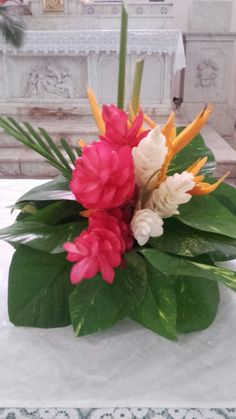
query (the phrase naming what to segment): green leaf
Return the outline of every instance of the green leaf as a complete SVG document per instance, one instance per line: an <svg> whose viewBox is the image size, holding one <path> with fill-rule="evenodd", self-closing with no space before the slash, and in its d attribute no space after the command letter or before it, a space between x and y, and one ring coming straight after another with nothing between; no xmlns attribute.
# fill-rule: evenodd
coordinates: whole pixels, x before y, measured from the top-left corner
<svg viewBox="0 0 236 419"><path fill-rule="evenodd" d="M214 197L223 205L230 211L234 214L236 214L236 188L232 186L225 183L222 183L216 190L214 193Z"/></svg>
<svg viewBox="0 0 236 419"><path fill-rule="evenodd" d="M199 134L190 142L191 143L187 146L172 159L168 173L169 175L173 175L175 173L181 173L193 163L197 160L206 156L208 157L208 162L201 171L201 174L210 174L214 172L216 165L215 159L213 154L209 148L205 144L201 134ZM178 133L182 131L185 127L180 127L176 129Z"/></svg>
<svg viewBox="0 0 236 419"><path fill-rule="evenodd" d="M181 206L180 209L180 213L177 217L181 222L195 228L200 230L223 235L234 238L236 238L236 216L222 204L219 200L214 197L214 194L209 194L209 195L198 197L200 196L194 196L188 203Z"/></svg>
<svg viewBox="0 0 236 419"><path fill-rule="evenodd" d="M12 244L24 244L25 246L40 250L45 252L54 254L64 252L63 245L66 241L71 241L83 231L86 227L86 221L79 222L54 226L50 226L41 223L30 221L20 221L8 227L0 230L0 238Z"/></svg>
<svg viewBox="0 0 236 419"><path fill-rule="evenodd" d="M19 246L14 254L10 268L9 279L8 306L10 322L18 326L27 326L45 328L61 327L69 325L71 323L69 311L68 297L73 289L69 279L70 273L70 265L65 259L64 255L50 255L44 252L37 251L24 246Z"/></svg>
<svg viewBox="0 0 236 419"><path fill-rule="evenodd" d="M70 307L71 319L74 330L76 336L83 336L106 329L114 325L118 320L118 310L114 303L110 289L110 285L103 281L99 274L97 276L89 280L85 280L78 285L76 287L70 298Z"/></svg>
<svg viewBox="0 0 236 419"><path fill-rule="evenodd" d="M54 180L47 182L42 185L36 187L29 191L18 199L17 203L27 201L60 200L75 200L75 198L69 187L68 179L67 181L63 176L57 176Z"/></svg>
<svg viewBox="0 0 236 419"><path fill-rule="evenodd" d="M144 262L140 256L134 253L126 254L126 265L124 269L117 269L113 285L108 284L101 278L100 274L94 278L81 282L76 288L70 297L70 309L72 322L76 336L81 336L100 331L109 328L120 320L130 315L141 303L145 295L146 283L146 274Z"/></svg>
<svg viewBox="0 0 236 419"><path fill-rule="evenodd" d="M142 257L138 254L134 252L125 254L125 267L119 268L116 271L115 278L114 282L111 287L111 291L113 298L115 304L118 309L118 316L120 319L124 318L128 316L140 305L143 300L146 291L147 283L147 276L145 264Z"/></svg>
<svg viewBox="0 0 236 419"><path fill-rule="evenodd" d="M195 276L197 279L201 278L222 283L236 292L236 272L227 269L216 267L201 263L193 262L187 259L170 255L167 254L154 249L144 249L139 251L148 261L155 269L159 270L162 274L168 278L171 276L178 278L179 277L181 278L186 276L194 278Z"/></svg>
<svg viewBox="0 0 236 419"><path fill-rule="evenodd" d="M218 284L206 279L201 278L189 277L184 276L176 281L177 314L177 331L180 333L187 333L206 329L214 320L217 313L219 302L219 293Z"/></svg>
<svg viewBox="0 0 236 419"><path fill-rule="evenodd" d="M164 233L161 237L155 238L151 238L148 243L153 247L161 251L187 257L194 257L205 254L211 254L215 260L228 260L236 258L236 240L226 236L215 234L194 229L182 223L178 220L174 218L170 218L165 221Z"/></svg>
<svg viewBox="0 0 236 419"><path fill-rule="evenodd" d="M160 272L152 267L150 264L147 264L147 277L148 283L144 299L140 306L137 309L131 316L132 319L158 334L171 340L177 340L176 327L176 296L174 287L171 281L166 280Z"/></svg>
<svg viewBox="0 0 236 419"><path fill-rule="evenodd" d="M136 61L134 78L133 83L132 92L131 97L130 104L132 111L134 114L135 115L137 114L139 105L140 97L140 93L142 80L144 64L144 59L142 59Z"/></svg>
<svg viewBox="0 0 236 419"><path fill-rule="evenodd" d="M25 34L25 25L23 20L21 20L10 12L10 8L8 7L1 6L0 11L0 31L6 42L12 45L17 48L21 47L23 43Z"/></svg>
<svg viewBox="0 0 236 419"><path fill-rule="evenodd" d="M119 61L118 86L117 103L118 108L122 109L124 108L125 88L126 63L127 40L128 20L128 14L125 6L123 2L122 5L121 27L120 36Z"/></svg>
<svg viewBox="0 0 236 419"><path fill-rule="evenodd" d="M53 226L59 223L65 223L66 219L68 222L81 220L85 221L85 218L82 218L80 214L82 207L75 201L60 201L56 202L50 201L50 204L43 208L36 210L31 216L30 213L26 219L27 222L31 222L33 221ZM26 210L28 205L26 204ZM24 211L25 206L22 210Z"/></svg>

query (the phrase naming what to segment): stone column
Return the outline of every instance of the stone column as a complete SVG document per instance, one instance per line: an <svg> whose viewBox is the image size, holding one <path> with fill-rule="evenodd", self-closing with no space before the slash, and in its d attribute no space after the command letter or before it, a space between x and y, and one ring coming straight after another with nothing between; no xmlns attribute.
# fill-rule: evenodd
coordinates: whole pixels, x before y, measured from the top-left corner
<svg viewBox="0 0 236 419"><path fill-rule="evenodd" d="M218 132L222 135L232 135L235 122L235 113L232 92L236 86L236 76L233 70L234 66L235 47L236 33L231 32L232 0L193 0L189 9L188 26L188 30L184 37L186 50L186 65L184 85L184 101L182 107L188 119L192 119L197 112L208 102L212 102L214 108L214 112L211 118L211 123Z"/></svg>

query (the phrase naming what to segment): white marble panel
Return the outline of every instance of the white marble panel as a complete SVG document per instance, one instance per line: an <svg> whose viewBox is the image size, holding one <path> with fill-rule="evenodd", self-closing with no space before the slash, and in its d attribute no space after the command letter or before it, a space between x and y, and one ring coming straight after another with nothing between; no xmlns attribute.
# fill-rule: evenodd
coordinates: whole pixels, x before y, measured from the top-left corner
<svg viewBox="0 0 236 419"><path fill-rule="evenodd" d="M230 32L231 21L232 5L232 0L227 1L203 0L193 0L193 1L190 7L189 22L189 31L208 32Z"/></svg>
<svg viewBox="0 0 236 419"><path fill-rule="evenodd" d="M2 101L5 97L6 99L6 75L4 69L4 56L1 52L0 55L0 98Z"/></svg>
<svg viewBox="0 0 236 419"><path fill-rule="evenodd" d="M110 54L102 53L98 55L97 64L97 69L99 77L98 78L98 87L97 85L98 92L98 96L101 103L116 103L117 96L117 92L118 72L119 60L118 55L114 53ZM128 101L130 94L130 72L131 74L130 61L131 59L129 55L127 58L126 77L126 100Z"/></svg>
<svg viewBox="0 0 236 419"><path fill-rule="evenodd" d="M202 102L206 102L210 101L217 102L226 102L229 95L231 78L230 62L232 51L232 45L221 42L213 42L209 41L201 44L199 43L191 43L187 52L187 62L185 82L185 101Z"/></svg>
<svg viewBox="0 0 236 419"><path fill-rule="evenodd" d="M82 56L78 57L62 56L42 56L10 55L6 57L7 73L7 77L10 82L8 85L8 94L12 101L23 98L27 101L35 100L60 101L66 102L72 99L86 98L87 71L87 58Z"/></svg>
<svg viewBox="0 0 236 419"><path fill-rule="evenodd" d="M141 103L149 103L154 105L152 106L156 106L157 104L162 102L164 93L163 90L164 87L163 82L163 61L161 57L156 55L145 56L145 61L143 75L143 80L141 90Z"/></svg>

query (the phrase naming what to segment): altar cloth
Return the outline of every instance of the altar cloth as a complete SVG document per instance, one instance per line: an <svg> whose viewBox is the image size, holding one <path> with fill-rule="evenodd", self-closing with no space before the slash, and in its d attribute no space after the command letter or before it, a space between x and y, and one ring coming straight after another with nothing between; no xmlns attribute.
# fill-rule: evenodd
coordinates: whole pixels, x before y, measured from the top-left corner
<svg viewBox="0 0 236 419"><path fill-rule="evenodd" d="M45 330L19 327L15 327L9 322L7 314L7 273L13 250L8 244L0 241L0 408L9 407L27 408L42 407L84 408L143 407L178 408L182 407L219 408L236 406L236 294L222 287L220 308L216 320L208 330L187 335L181 335L177 343L164 339L129 320L122 321L110 330L87 337L76 338L71 327ZM21 194L43 181L27 180L0 180L0 227L7 226L14 218L6 206L11 205ZM235 269L236 264L232 261L231 266Z"/></svg>

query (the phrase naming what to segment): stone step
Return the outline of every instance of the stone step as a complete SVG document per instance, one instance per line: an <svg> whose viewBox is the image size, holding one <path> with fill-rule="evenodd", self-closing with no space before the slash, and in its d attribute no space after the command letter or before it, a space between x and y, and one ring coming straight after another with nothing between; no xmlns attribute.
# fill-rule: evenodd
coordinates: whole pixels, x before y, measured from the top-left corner
<svg viewBox="0 0 236 419"><path fill-rule="evenodd" d="M66 138L70 145L76 147L78 146L78 140L82 138L89 143L97 138L97 128L93 119L92 116L79 116L63 117L49 116L42 118L32 117L16 116L15 118L18 123L22 123L26 120L36 129L39 127L43 127L50 135L57 145L59 144L61 138ZM21 148L25 146L18 141L6 134L3 129L0 129L0 146L6 148ZM178 114L176 120L177 125L183 125L187 122ZM166 117L159 117L153 116L152 118L162 124L166 122Z"/></svg>
<svg viewBox="0 0 236 419"><path fill-rule="evenodd" d="M18 116L15 118L19 124L26 120L36 129L39 127L43 127L50 135L54 141L58 144L61 138L66 138L71 146L78 146L78 140L82 138L87 141L90 142L96 138L97 134L97 129L94 121L91 116L67 117L62 118L54 117L37 118L37 117L26 118ZM18 141L6 134L3 129L0 129L0 146L7 148L21 148L25 146Z"/></svg>
<svg viewBox="0 0 236 419"><path fill-rule="evenodd" d="M9 147L8 144L4 147L2 142L0 161L0 178L12 178L16 177L23 178L48 178L53 177L57 174L57 170L52 167L40 156L31 150L24 147ZM217 168L215 173L216 177L219 177L230 170L231 173L227 180L231 183L235 185L236 175L236 151L232 149L220 135L208 124L202 129L201 133L207 145L214 153L217 163ZM52 134L53 131L55 135L61 135L61 125L65 131L65 127L62 120L56 122L55 119L46 123L40 124ZM91 140L90 133L96 134L96 129L95 125L90 125L91 119L82 121L84 122L83 129L87 129L88 139ZM72 120L70 127L71 133L77 129L77 121ZM178 125L183 123L179 118ZM38 121L30 121L32 124ZM159 119L160 123L164 122Z"/></svg>

